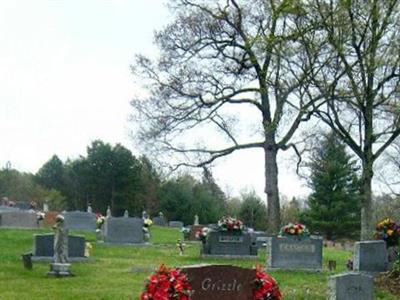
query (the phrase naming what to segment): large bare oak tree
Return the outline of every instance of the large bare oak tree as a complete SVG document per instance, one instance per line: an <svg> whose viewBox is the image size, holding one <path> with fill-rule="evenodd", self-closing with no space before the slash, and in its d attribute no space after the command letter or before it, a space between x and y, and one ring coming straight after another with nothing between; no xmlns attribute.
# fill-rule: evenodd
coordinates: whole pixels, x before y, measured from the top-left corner
<svg viewBox="0 0 400 300"><path fill-rule="evenodd" d="M155 40L160 50L159 59L151 59L144 56L138 56L133 67L134 73L147 83L148 96L132 100L135 119L139 127L136 137L159 155L171 152L182 155L178 165L203 166L239 150L257 148L263 150L265 161L265 190L268 205L267 219L270 232L278 232L280 224L280 212L277 158L278 151L296 147L290 142L301 121L309 119L311 110L314 106L307 93L309 74L319 72L313 68L316 55L320 50L316 44L309 41L314 47L304 47L297 40L307 32L306 40L314 39L309 26L308 16L296 1L234 0L216 1L194 0L170 0L173 15L173 22L157 33ZM192 143L183 137L193 134L191 141L208 135L212 139L211 129L215 129L225 137L224 143ZM243 114L247 114L250 108L257 112L257 120L246 120L243 126ZM247 121L256 121L257 127L248 129ZM235 114L242 117L235 118Z"/></svg>

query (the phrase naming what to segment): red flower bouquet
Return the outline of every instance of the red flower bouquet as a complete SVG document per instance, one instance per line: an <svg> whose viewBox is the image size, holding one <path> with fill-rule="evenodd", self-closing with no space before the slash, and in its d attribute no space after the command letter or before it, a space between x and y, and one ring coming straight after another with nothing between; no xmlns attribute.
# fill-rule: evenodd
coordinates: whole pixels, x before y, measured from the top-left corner
<svg viewBox="0 0 400 300"><path fill-rule="evenodd" d="M159 269L152 275L148 279L145 289L142 293L140 297L141 300L191 300L191 292L192 288L188 281L187 275L183 273L180 269L174 268L168 269L165 265L161 265Z"/></svg>
<svg viewBox="0 0 400 300"><path fill-rule="evenodd" d="M308 230L305 225L298 223L292 224L294 223L289 223L289 224L281 228L279 235L280 236L309 236L310 234Z"/></svg>
<svg viewBox="0 0 400 300"><path fill-rule="evenodd" d="M243 222L240 220L227 216L229 217L224 217L219 220L218 223L220 230L225 231L242 231L243 229Z"/></svg>
<svg viewBox="0 0 400 300"><path fill-rule="evenodd" d="M256 270L256 278L254 282L253 296L253 300L282 300L282 295L280 291L279 287L274 278L267 274L263 272L261 267L259 265Z"/></svg>

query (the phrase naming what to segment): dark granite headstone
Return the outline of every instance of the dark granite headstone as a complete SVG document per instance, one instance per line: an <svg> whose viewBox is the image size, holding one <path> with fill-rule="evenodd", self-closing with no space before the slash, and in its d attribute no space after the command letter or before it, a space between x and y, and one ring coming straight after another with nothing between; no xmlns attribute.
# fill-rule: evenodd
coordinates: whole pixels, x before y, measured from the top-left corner
<svg viewBox="0 0 400 300"><path fill-rule="evenodd" d="M143 223L143 219L139 218L125 217L110 217L112 218L107 218L103 226L104 242L108 243L123 244L144 244Z"/></svg>
<svg viewBox="0 0 400 300"><path fill-rule="evenodd" d="M215 231L210 231L207 236L206 242L203 246L203 255L207 255L234 256L257 256L257 248L254 243L250 233L246 232Z"/></svg>
<svg viewBox="0 0 400 300"><path fill-rule="evenodd" d="M299 269L322 270L322 254L323 242L322 238L316 237L270 237L267 244L268 254L268 262L267 264L268 268L291 269Z"/></svg>
<svg viewBox="0 0 400 300"><path fill-rule="evenodd" d="M372 241L368 241L356 242L354 247L353 268L354 271L367 272L383 272L387 270L388 264L388 255L385 241L379 240L374 240Z"/></svg>
<svg viewBox="0 0 400 300"><path fill-rule="evenodd" d="M94 213L91 213L79 211L70 211L72 212L67 212L63 213L65 220L65 226L70 230L95 231L97 227L96 224L96 217Z"/></svg>
<svg viewBox="0 0 400 300"><path fill-rule="evenodd" d="M184 228L184 226L183 222L179 221L170 221L169 223L169 227L177 228L181 229L183 226Z"/></svg>
<svg viewBox="0 0 400 300"><path fill-rule="evenodd" d="M351 272L337 275L329 277L328 283L327 296L327 300L373 300L373 277L365 274Z"/></svg>
<svg viewBox="0 0 400 300"><path fill-rule="evenodd" d="M165 218L164 217L156 216L158 217L154 217L153 220L153 224L159 226L167 226L167 222Z"/></svg>
<svg viewBox="0 0 400 300"><path fill-rule="evenodd" d="M54 255L54 234L35 234L33 242L33 252L34 258L42 258L47 257L52 258ZM78 236L68 235L68 256L71 258L84 258L85 250L85 238L82 236Z"/></svg>
<svg viewBox="0 0 400 300"><path fill-rule="evenodd" d="M37 220L37 216L35 212L21 211L10 211L8 212L2 212L0 215L0 227L11 228L38 228L39 224Z"/></svg>
<svg viewBox="0 0 400 300"><path fill-rule="evenodd" d="M257 272L253 269L247 269L239 267L226 265L201 265L181 268L183 271L187 273L189 281L194 292L192 299L195 300L222 300L245 299L253 299L253 282Z"/></svg>

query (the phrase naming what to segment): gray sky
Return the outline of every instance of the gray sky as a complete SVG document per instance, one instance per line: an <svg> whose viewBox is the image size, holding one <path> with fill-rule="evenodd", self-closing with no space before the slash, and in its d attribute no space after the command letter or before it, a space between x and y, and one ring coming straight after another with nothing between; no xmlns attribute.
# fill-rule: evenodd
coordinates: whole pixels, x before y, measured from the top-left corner
<svg viewBox="0 0 400 300"><path fill-rule="evenodd" d="M11 162L13 167L21 171L35 172L55 153L62 159L73 158L86 153L86 147L96 138L112 144L119 143L138 154L128 136L129 125L128 118L130 111L129 100L139 91L129 68L135 53L156 54L152 43L154 30L162 27L168 19L168 12L160 0L1 0L0 5L0 133L1 140L0 155L0 167L4 167L7 161ZM263 155L261 151L247 151L236 154L219 162L212 171L221 187L235 195L242 189L254 188L262 197L264 184ZM292 166L281 159L280 189L286 196L303 195L308 192L294 174Z"/></svg>

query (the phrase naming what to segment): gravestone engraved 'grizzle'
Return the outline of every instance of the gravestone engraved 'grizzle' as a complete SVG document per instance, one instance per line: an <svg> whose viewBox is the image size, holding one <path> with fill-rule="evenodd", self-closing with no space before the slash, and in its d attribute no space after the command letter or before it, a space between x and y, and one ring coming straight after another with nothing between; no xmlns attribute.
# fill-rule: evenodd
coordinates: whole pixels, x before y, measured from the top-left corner
<svg viewBox="0 0 400 300"><path fill-rule="evenodd" d="M327 300L373 300L373 277L365 274L350 272L329 277L328 283L327 296Z"/></svg>
<svg viewBox="0 0 400 300"><path fill-rule="evenodd" d="M323 243L322 238L316 237L305 237L301 238L295 237L270 237L268 243L268 268L293 269L301 269L322 270L322 253Z"/></svg>
<svg viewBox="0 0 400 300"><path fill-rule="evenodd" d="M103 226L104 238L104 242L108 243L123 244L144 244L143 222L144 223L143 219L139 218L125 217L112 217L106 219Z"/></svg>
<svg viewBox="0 0 400 300"><path fill-rule="evenodd" d="M94 231L97 229L96 222L96 215L93 213L78 211L69 211L71 212L67 212L63 213L65 221L65 225L67 229L73 230Z"/></svg>
<svg viewBox="0 0 400 300"><path fill-rule="evenodd" d="M183 271L187 273L190 284L191 283L194 293L192 299L195 300L239 300L252 299L253 283L256 277L256 270L252 269L247 269L234 266L224 265L200 265L198 266L191 266L182 268Z"/></svg>

